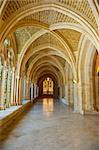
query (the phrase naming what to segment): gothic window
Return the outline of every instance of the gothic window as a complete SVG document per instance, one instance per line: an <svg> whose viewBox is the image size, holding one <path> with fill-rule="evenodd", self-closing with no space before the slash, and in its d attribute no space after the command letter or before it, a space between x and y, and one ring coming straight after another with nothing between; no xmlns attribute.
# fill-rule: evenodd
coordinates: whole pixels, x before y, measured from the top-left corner
<svg viewBox="0 0 99 150"><path fill-rule="evenodd" d="M51 78L47 77L43 82L43 94L53 94L53 82Z"/></svg>

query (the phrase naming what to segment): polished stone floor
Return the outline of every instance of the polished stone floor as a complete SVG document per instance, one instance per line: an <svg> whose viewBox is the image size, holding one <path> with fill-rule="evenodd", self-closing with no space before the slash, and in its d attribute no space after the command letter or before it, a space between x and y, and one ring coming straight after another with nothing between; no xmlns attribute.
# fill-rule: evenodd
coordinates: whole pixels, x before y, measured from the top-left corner
<svg viewBox="0 0 99 150"><path fill-rule="evenodd" d="M89 115L83 116L79 114L75 114L71 108L67 107L57 100L54 100L50 98L48 99L46 98L42 101L38 102L18 121L16 125L11 126L8 131L4 131L6 132L2 135L2 140L0 144L0 150L99 150L99 115ZM10 128L12 128L11 130L10 132Z"/></svg>

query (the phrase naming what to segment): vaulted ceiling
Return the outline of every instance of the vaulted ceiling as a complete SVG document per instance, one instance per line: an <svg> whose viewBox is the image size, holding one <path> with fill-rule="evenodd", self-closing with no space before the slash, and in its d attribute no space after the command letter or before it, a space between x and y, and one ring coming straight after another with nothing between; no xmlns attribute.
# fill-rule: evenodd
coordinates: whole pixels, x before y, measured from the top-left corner
<svg viewBox="0 0 99 150"><path fill-rule="evenodd" d="M82 36L86 36L93 40L93 35L97 36L98 25L97 20L97 5L98 5L96 0L0 0L0 14L1 12L0 21L0 27L1 37L2 41L10 35L12 35L14 42L16 45L16 51L19 63L21 62L21 73L26 72L31 69L32 71L35 64L37 71L39 71L39 63L41 64L42 72L45 66L45 73L46 71L46 67L51 69L54 75L54 71L63 73L64 71L65 61L69 62L70 60L70 65L76 62L76 54L79 50L79 44L82 38ZM49 73L48 71L47 69L47 73Z"/></svg>
<svg viewBox="0 0 99 150"><path fill-rule="evenodd" d="M87 21L87 18L90 22L92 24L96 27L97 26L96 21L89 3L88 0L7 0L7 1L2 14L2 19L5 21L9 19L13 14L21 10L22 8L23 10L30 5L33 7L38 5L49 4L56 4L56 3L60 5L62 5L67 8L72 10L72 9L77 12L81 14ZM59 22L64 20L65 21L66 16L61 13L59 13L56 11L49 10L49 12L47 9L46 11L36 13L34 14L35 15L29 16L25 19L34 19L39 20L39 16L40 17L40 21L50 22L51 25L52 23L53 22ZM3 5L3 1L1 1L1 6Z"/></svg>

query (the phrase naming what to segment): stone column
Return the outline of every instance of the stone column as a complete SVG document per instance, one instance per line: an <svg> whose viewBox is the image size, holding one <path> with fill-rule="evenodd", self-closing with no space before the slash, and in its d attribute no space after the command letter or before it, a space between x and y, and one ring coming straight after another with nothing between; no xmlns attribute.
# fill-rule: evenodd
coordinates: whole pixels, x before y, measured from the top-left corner
<svg viewBox="0 0 99 150"><path fill-rule="evenodd" d="M36 92L37 85L35 83L34 86L34 98L36 98L37 97Z"/></svg>
<svg viewBox="0 0 99 150"><path fill-rule="evenodd" d="M19 76L16 76L16 101L15 101L18 106L19 104Z"/></svg>
<svg viewBox="0 0 99 150"><path fill-rule="evenodd" d="M30 97L30 83L27 79L26 84L26 99L28 99L29 101Z"/></svg>
<svg viewBox="0 0 99 150"><path fill-rule="evenodd" d="M5 109L6 107L6 103L5 99L6 101L5 94L5 84L7 81L6 80L7 70L6 66L6 62L4 62L4 65L2 75L2 81L1 85L2 83L1 88L1 102L0 109Z"/></svg>
<svg viewBox="0 0 99 150"><path fill-rule="evenodd" d="M29 99L31 99L30 95L31 96L30 94L31 90L30 92L31 86L31 81L29 81L28 86L28 95Z"/></svg>
<svg viewBox="0 0 99 150"><path fill-rule="evenodd" d="M11 85L12 75L12 71L10 67L8 67L8 71L7 82L7 104L6 102L7 107L10 107L11 103Z"/></svg>
<svg viewBox="0 0 99 150"><path fill-rule="evenodd" d="M91 109L91 97L92 93L89 93L93 91L90 91L91 86L90 88L91 84L89 83L85 83L84 86L84 91L83 91L85 95L84 98L85 96L84 100L85 98L84 103L84 107L85 111L90 111Z"/></svg>
<svg viewBox="0 0 99 150"><path fill-rule="evenodd" d="M34 83L33 85L33 100L34 98Z"/></svg>
<svg viewBox="0 0 99 150"><path fill-rule="evenodd" d="M69 82L68 78L69 74L68 76L69 72L69 66L67 62L65 66L66 72L66 81L65 90L65 94L66 104L69 105L69 101L68 97L69 93L68 90L69 92L69 86L68 82Z"/></svg>
<svg viewBox="0 0 99 150"><path fill-rule="evenodd" d="M26 93L26 99L28 99L28 80L26 80L26 89L25 87Z"/></svg>
<svg viewBox="0 0 99 150"><path fill-rule="evenodd" d="M90 80L90 89L89 94L90 92L90 99L89 97L90 101L90 105L89 109L92 111L94 111L94 93L95 95L94 91L95 85L94 87L95 83L95 78L94 80L93 78L93 76ZM94 81L94 85L93 83L93 79Z"/></svg>
<svg viewBox="0 0 99 150"><path fill-rule="evenodd" d="M38 95L37 91L38 93L37 88L38 88L36 84L36 97L38 96L37 93Z"/></svg>
<svg viewBox="0 0 99 150"><path fill-rule="evenodd" d="M24 79L23 90L23 99L26 99L26 87L27 89L26 84L26 77L24 77L23 81Z"/></svg>
<svg viewBox="0 0 99 150"><path fill-rule="evenodd" d="M21 105L22 103L22 78L20 76L19 80L18 91L18 105Z"/></svg>
<svg viewBox="0 0 99 150"><path fill-rule="evenodd" d="M13 105L16 105L16 77L14 72L14 87L13 91L14 89L13 101Z"/></svg>
<svg viewBox="0 0 99 150"><path fill-rule="evenodd" d="M67 105L69 105L68 102L67 97L66 93L67 95L66 91L66 87L68 86L64 85L62 87L62 102Z"/></svg>
<svg viewBox="0 0 99 150"><path fill-rule="evenodd" d="M21 92L22 90L21 94L21 98L23 101L24 97L24 80L22 76L21 79L21 88L22 88Z"/></svg>
<svg viewBox="0 0 99 150"><path fill-rule="evenodd" d="M65 93L64 97L66 102L66 105L69 105L68 100L68 84L66 84L65 86L64 84Z"/></svg>
<svg viewBox="0 0 99 150"><path fill-rule="evenodd" d="M37 85L37 98L39 94L39 87Z"/></svg>
<svg viewBox="0 0 99 150"><path fill-rule="evenodd" d="M14 105L14 91L15 85L14 80L15 82L14 78L15 80L15 69L14 66L12 70L12 74L11 87L11 105Z"/></svg>
<svg viewBox="0 0 99 150"><path fill-rule="evenodd" d="M71 81L70 76L70 67L68 63L68 71L67 80L68 92L68 102L70 106L70 79Z"/></svg>
<svg viewBox="0 0 99 150"><path fill-rule="evenodd" d="M33 98L33 83L31 83L31 101Z"/></svg>
<svg viewBox="0 0 99 150"><path fill-rule="evenodd" d="M69 80L70 90L70 105L73 106L74 104L74 89L73 85L74 87L73 82L73 77L71 67L70 70L70 76Z"/></svg>
<svg viewBox="0 0 99 150"><path fill-rule="evenodd" d="M32 82L32 89L33 93L32 94L32 98L34 98L34 84Z"/></svg>
<svg viewBox="0 0 99 150"><path fill-rule="evenodd" d="M82 86L80 82L76 84L74 84L74 98L77 97L77 99L74 99L74 111L77 112L81 112L79 113L84 114L84 111L83 106L84 108L83 104L83 100L81 99L83 99ZM77 96L75 95L77 92Z"/></svg>
<svg viewBox="0 0 99 150"><path fill-rule="evenodd" d="M25 100L28 99L28 80L27 82L26 77L25 75L22 79L21 77L21 91L22 91L21 95L21 99Z"/></svg>

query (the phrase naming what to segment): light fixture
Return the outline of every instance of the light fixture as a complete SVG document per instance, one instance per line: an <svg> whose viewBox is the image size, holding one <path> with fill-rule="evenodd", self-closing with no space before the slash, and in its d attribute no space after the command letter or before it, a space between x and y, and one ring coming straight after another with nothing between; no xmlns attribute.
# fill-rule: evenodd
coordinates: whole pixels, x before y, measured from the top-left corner
<svg viewBox="0 0 99 150"><path fill-rule="evenodd" d="M49 81L49 77L47 77L47 81Z"/></svg>
<svg viewBox="0 0 99 150"><path fill-rule="evenodd" d="M73 79L73 83L75 83L76 85L77 81L78 80Z"/></svg>
<svg viewBox="0 0 99 150"><path fill-rule="evenodd" d="M97 74L99 77L99 65L97 68Z"/></svg>

